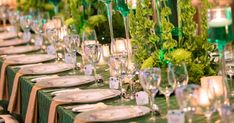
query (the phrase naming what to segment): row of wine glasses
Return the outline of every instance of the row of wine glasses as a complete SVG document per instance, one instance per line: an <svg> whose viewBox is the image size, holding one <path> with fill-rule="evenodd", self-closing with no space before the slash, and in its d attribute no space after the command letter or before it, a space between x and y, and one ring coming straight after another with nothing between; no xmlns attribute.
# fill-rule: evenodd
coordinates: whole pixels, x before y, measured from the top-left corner
<svg viewBox="0 0 234 123"><path fill-rule="evenodd" d="M170 96L174 91L177 87L179 87L183 85L187 85L188 81L188 74L185 63L176 64L174 65L171 63L169 63L166 67L156 68L149 68L141 70L140 69L139 76L140 82L143 88L149 95L150 105L153 114L154 110L153 108L154 104L154 99L157 92L159 91L165 96L167 105L167 109L170 109Z"/></svg>
<svg viewBox="0 0 234 123"><path fill-rule="evenodd" d="M192 122L192 117L194 113L203 113L206 118L207 118L207 122L210 123L211 121L211 117L214 112L217 111L221 119L222 119L223 115L227 115L228 114L223 114L223 106L228 105L230 104L226 101L227 89L224 83L223 82L223 76L209 76L207 77L202 77L201 80L201 86L196 85L192 85L182 86L176 89L176 95L177 101L180 107L181 111L185 112L187 116L190 123Z"/></svg>

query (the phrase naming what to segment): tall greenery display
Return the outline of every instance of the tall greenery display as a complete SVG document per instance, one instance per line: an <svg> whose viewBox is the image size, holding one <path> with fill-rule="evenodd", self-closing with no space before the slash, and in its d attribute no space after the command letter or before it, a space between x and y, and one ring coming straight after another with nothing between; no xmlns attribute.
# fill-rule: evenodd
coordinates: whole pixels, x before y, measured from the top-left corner
<svg viewBox="0 0 234 123"><path fill-rule="evenodd" d="M170 22L169 17L171 14L171 9L167 5L168 0L157 0L161 5L157 10L159 15L158 23L154 23L151 19L153 15L153 11L151 8L151 4L150 0L144 0L143 4L140 0L138 0L137 8L135 13L131 12L130 17L131 20L130 25L132 40L135 52L135 60L142 68L153 67L159 67L166 66L170 62L176 64L182 62L186 62L188 69L190 82L199 82L199 79L203 76L216 74L216 66L213 60L210 60L209 52L214 51L214 46L208 43L207 38L207 19L206 15L209 4L207 0L201 0L202 4L201 11L201 28L202 32L201 35L196 35L196 24L193 19L196 12L195 8L192 5L191 0L177 0L177 5L179 29L180 31L178 40L173 39L173 36L171 32L175 29L174 25ZM154 29L155 30L160 30L159 33L155 33Z"/></svg>
<svg viewBox="0 0 234 123"><path fill-rule="evenodd" d="M53 5L48 2L48 0L17 0L18 6L17 6L19 10L21 10L25 12L27 12L31 9L35 9L43 11L52 11L53 9Z"/></svg>
<svg viewBox="0 0 234 123"><path fill-rule="evenodd" d="M83 31L87 31L91 29L95 29L97 33L98 40L102 43L110 43L110 37L108 24L106 15L106 11L105 7L103 3L96 0L68 0L68 2L70 9L71 16L67 20L67 25L73 26L78 33L82 33ZM119 13L115 13L115 11L113 11L113 19L114 35L117 37L123 37L124 35L124 28L121 15Z"/></svg>

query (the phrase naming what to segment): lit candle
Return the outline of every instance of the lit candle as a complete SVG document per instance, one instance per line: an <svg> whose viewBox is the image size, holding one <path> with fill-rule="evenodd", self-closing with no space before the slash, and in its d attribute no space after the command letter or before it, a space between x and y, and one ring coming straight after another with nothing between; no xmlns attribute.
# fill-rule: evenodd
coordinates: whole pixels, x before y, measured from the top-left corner
<svg viewBox="0 0 234 123"><path fill-rule="evenodd" d="M109 45L104 45L102 46L103 50L103 56L105 57L109 57L110 55L110 50Z"/></svg>
<svg viewBox="0 0 234 123"><path fill-rule="evenodd" d="M132 9L136 9L137 5L137 1L135 0L128 0L128 5L129 3Z"/></svg>
<svg viewBox="0 0 234 123"><path fill-rule="evenodd" d="M200 106L205 106L203 107L208 106L210 105L210 102L207 90L204 88L200 88L199 93L198 102Z"/></svg>
<svg viewBox="0 0 234 123"><path fill-rule="evenodd" d="M100 58L98 63L99 65L103 65L107 64L107 59L108 59L110 55L109 51L110 53L109 48L109 46L107 45L102 45L101 49L100 50Z"/></svg>
<svg viewBox="0 0 234 123"><path fill-rule="evenodd" d="M117 53L126 52L127 52L127 48L126 45L127 47L126 40L124 39L117 39L115 43L115 49Z"/></svg>
<svg viewBox="0 0 234 123"><path fill-rule="evenodd" d="M223 12L221 8L218 8L212 11L215 11L215 14L212 16L214 16L213 19L208 22L208 26L211 27L221 27L228 26L232 24L232 20L227 18L226 15L227 17L226 13ZM232 8L228 8L226 9L231 9ZM208 15L211 16L213 15ZM228 10L230 11L232 10Z"/></svg>
<svg viewBox="0 0 234 123"><path fill-rule="evenodd" d="M212 76L208 77L205 77L201 78L201 86L207 88L209 85L209 88L213 89L213 90L215 94L215 96L219 97L224 95L224 86L223 77L221 76Z"/></svg>

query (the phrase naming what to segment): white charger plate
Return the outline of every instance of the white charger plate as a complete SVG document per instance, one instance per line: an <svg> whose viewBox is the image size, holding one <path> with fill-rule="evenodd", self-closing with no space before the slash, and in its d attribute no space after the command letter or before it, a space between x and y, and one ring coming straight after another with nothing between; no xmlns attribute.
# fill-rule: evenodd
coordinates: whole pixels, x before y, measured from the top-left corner
<svg viewBox="0 0 234 123"><path fill-rule="evenodd" d="M64 93L54 97L53 100L61 102L70 103L91 103L101 101L107 99L109 99L120 95L122 93L118 90L104 89L88 89L86 90L82 90L75 92L70 92Z"/></svg>
<svg viewBox="0 0 234 123"><path fill-rule="evenodd" d="M9 40L6 40L0 41L0 47L12 46L24 44L28 43L30 41L25 41L21 39L13 39Z"/></svg>
<svg viewBox="0 0 234 123"><path fill-rule="evenodd" d="M47 74L52 74L61 72L69 70L74 68L75 66L71 64L61 63L50 63L46 64L39 64L31 66L24 67L19 70L19 71L25 75L32 75Z"/></svg>
<svg viewBox="0 0 234 123"><path fill-rule="evenodd" d="M55 55L41 54L34 54L32 55L24 55L20 56L19 54L19 56L11 57L7 57L6 56L5 61L12 64L32 64L39 63L52 60L56 58L56 56Z"/></svg>
<svg viewBox="0 0 234 123"><path fill-rule="evenodd" d="M16 47L6 47L0 48L0 55L4 55L17 54L30 52L39 50L40 48L39 47L31 46L18 46Z"/></svg>
<svg viewBox="0 0 234 123"><path fill-rule="evenodd" d="M148 107L142 106L111 106L103 109L93 110L91 111L78 114L75 118L75 122L73 123L86 122L107 122L118 121L130 119L146 115L147 114L151 111L150 110Z"/></svg>
<svg viewBox="0 0 234 123"><path fill-rule="evenodd" d="M0 39L5 40L13 38L16 38L17 36L17 34L16 33L8 32L2 32L4 33L0 33Z"/></svg>
<svg viewBox="0 0 234 123"><path fill-rule="evenodd" d="M36 82L37 87L38 86L45 87L69 87L76 86L89 83L92 82L96 81L95 80L94 76L86 76L82 75L78 75L76 76L64 76L53 78L44 79L40 81L40 80Z"/></svg>

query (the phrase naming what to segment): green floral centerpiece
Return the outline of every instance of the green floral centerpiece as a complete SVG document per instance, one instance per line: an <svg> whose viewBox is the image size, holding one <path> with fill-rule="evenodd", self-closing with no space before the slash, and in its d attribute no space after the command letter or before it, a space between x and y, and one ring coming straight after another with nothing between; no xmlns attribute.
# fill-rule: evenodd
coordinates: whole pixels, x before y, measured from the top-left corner
<svg viewBox="0 0 234 123"><path fill-rule="evenodd" d="M199 35L196 34L196 24L193 19L196 12L195 8L192 4L191 0L177 0L178 23L179 27L175 27L170 21L169 17L172 13L170 8L167 5L168 0L156 0L161 6L157 8L157 13L158 17L158 21L156 22L151 19L153 15L153 10L151 6L151 0L144 0L144 2L137 0L137 7L135 11L130 13L130 29L131 33L135 59L135 61L141 68L156 67L161 67L167 65L168 62L171 62L175 64L182 62L186 62L189 75L189 81L195 83L199 82L202 76L215 75L216 73L217 66L214 61L210 58L209 53L215 50L215 47L207 41L207 19L206 14L209 7L208 0L201 0L201 34ZM172 32L177 28L177 33L176 37Z"/></svg>

